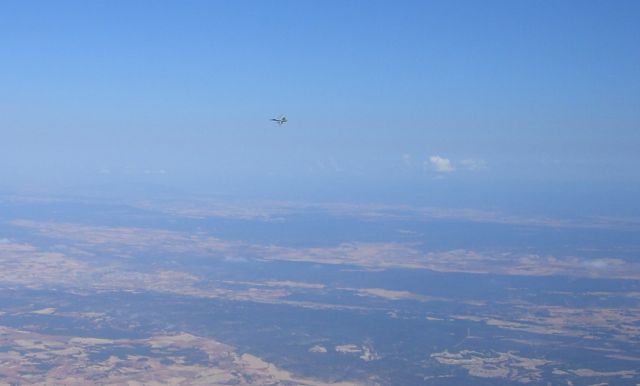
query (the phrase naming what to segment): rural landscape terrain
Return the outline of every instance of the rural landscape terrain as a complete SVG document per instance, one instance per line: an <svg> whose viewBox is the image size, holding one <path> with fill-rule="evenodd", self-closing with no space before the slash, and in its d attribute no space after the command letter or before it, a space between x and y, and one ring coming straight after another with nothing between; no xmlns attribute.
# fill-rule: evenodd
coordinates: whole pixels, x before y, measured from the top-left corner
<svg viewBox="0 0 640 386"><path fill-rule="evenodd" d="M87 199L4 196L0 202L0 382L7 384L221 384L341 385L442 384L536 384L544 381L570 385L640 383L640 263L633 259L639 246L610 240L633 240L640 232L640 224L602 219L521 218L488 212L433 209L420 207L335 204L312 205L296 202L225 202L209 199L187 204L168 200L105 203ZM456 239L461 228L479 236ZM503 240L513 240L527 249L513 248Z"/></svg>

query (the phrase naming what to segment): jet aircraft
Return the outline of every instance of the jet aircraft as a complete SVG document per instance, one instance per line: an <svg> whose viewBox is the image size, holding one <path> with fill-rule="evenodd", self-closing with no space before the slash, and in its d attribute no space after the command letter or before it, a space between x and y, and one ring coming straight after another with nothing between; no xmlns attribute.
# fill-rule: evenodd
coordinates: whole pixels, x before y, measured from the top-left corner
<svg viewBox="0 0 640 386"><path fill-rule="evenodd" d="M270 119L270 120L275 122L279 124L277 125L281 125L280 126L288 122L287 118L283 115L279 116L281 117L275 118Z"/></svg>

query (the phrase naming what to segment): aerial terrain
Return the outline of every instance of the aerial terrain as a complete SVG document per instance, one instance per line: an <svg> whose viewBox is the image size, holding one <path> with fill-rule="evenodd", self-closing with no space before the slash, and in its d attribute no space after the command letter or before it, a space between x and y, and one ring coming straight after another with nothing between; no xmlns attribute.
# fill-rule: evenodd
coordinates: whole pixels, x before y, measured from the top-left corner
<svg viewBox="0 0 640 386"><path fill-rule="evenodd" d="M112 202L62 198L3 196L0 202L0 381L4 384L247 384L315 385L528 384L634 384L640 382L640 262L633 259L639 249L640 224L605 220L524 219L497 213L383 205L311 204L296 202L223 202L215 200ZM470 237L456 238L462 228Z"/></svg>

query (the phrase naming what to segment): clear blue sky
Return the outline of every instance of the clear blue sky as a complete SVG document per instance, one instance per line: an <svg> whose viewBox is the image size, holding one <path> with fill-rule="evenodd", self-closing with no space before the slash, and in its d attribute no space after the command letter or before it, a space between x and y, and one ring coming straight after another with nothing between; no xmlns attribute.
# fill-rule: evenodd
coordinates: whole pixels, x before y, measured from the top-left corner
<svg viewBox="0 0 640 386"><path fill-rule="evenodd" d="M195 191L277 195L284 192L299 198L411 201L457 206L498 206L508 201L522 206L556 197L571 203L577 194L585 201L580 208L639 208L633 197L640 189L640 1L92 1L4 1L0 2L0 189L45 189L149 183ZM268 122L268 118L285 113L291 122L282 128ZM587 198L585 191L600 192Z"/></svg>

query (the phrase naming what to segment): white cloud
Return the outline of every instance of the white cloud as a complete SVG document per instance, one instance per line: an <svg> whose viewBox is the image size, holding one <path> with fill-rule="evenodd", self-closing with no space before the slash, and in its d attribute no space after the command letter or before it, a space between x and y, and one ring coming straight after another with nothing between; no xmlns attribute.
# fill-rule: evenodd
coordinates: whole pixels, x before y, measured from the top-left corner
<svg viewBox="0 0 640 386"><path fill-rule="evenodd" d="M332 172L341 173L345 171L333 156L329 156L326 160L320 160L316 161L316 167L321 170L323 171L327 171Z"/></svg>
<svg viewBox="0 0 640 386"><path fill-rule="evenodd" d="M340 173L344 171L344 170L339 164L333 156L330 156L329 159L329 164L333 169L336 172Z"/></svg>
<svg viewBox="0 0 640 386"><path fill-rule="evenodd" d="M409 168L413 165L412 164L411 155L406 153L401 155L402 159L402 160L405 166Z"/></svg>
<svg viewBox="0 0 640 386"><path fill-rule="evenodd" d="M143 172L144 174L159 175L163 175L167 173L166 170L162 169L157 169L155 170L144 170Z"/></svg>
<svg viewBox="0 0 640 386"><path fill-rule="evenodd" d="M450 160L446 158L436 155L432 155L434 156L430 156L427 165L434 169L437 173L446 173L453 172L455 169Z"/></svg>
<svg viewBox="0 0 640 386"><path fill-rule="evenodd" d="M476 171L485 170L487 169L487 165L485 161L481 159L465 159L460 161L460 163L464 169L471 171Z"/></svg>
<svg viewBox="0 0 640 386"><path fill-rule="evenodd" d="M606 259L597 259L585 261L581 262L586 267L592 269L601 270L606 269L610 269L616 266L624 265L624 261L620 259L612 258Z"/></svg>

